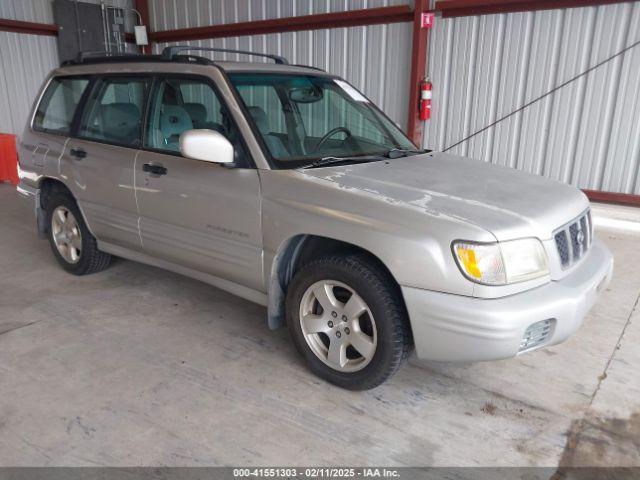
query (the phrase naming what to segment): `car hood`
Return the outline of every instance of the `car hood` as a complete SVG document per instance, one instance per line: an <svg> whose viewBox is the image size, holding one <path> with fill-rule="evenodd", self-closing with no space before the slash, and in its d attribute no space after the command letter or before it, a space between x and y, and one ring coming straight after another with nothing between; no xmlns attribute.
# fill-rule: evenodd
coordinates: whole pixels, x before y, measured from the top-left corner
<svg viewBox="0 0 640 480"><path fill-rule="evenodd" d="M551 238L554 231L585 211L590 206L586 196L576 188L542 177L512 169L453 155L433 152L426 154L369 163L326 167L302 170L303 174L335 183L337 187L368 192L390 203L421 210L430 215L447 216L476 225L490 232L499 240L536 236L544 240Z"/></svg>

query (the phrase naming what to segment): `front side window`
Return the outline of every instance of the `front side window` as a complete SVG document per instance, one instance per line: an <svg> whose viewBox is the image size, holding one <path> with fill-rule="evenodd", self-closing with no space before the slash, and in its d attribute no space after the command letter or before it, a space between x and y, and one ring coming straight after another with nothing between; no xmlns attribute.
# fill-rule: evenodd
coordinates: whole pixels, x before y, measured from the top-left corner
<svg viewBox="0 0 640 480"><path fill-rule="evenodd" d="M92 93L83 113L79 132L79 136L83 138L117 144L135 148L139 148L142 130L144 106L147 93L151 83L151 78L129 78L117 76L100 79Z"/></svg>
<svg viewBox="0 0 640 480"><path fill-rule="evenodd" d="M36 130L65 135L69 135L74 115L79 102L89 82L87 78L53 78L45 92L39 105L34 118L33 127Z"/></svg>
<svg viewBox="0 0 640 480"><path fill-rule="evenodd" d="M226 110L212 86L203 80L188 78L168 78L160 81L154 93L149 114L149 121L144 146L149 148L171 152L180 152L179 141L181 133L193 129L207 129L217 131L229 139L238 150L238 136Z"/></svg>
<svg viewBox="0 0 640 480"><path fill-rule="evenodd" d="M238 73L230 75L231 82L239 93L256 128L277 167L282 168L294 168L325 157L347 157L385 154L391 150L415 150L415 147L400 129L354 88L343 80L322 76L281 74Z"/></svg>

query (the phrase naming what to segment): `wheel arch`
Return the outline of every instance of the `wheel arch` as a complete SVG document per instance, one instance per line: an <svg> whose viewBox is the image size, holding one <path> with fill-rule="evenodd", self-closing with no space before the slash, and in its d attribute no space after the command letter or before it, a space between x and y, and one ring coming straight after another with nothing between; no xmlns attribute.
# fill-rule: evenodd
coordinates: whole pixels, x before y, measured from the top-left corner
<svg viewBox="0 0 640 480"><path fill-rule="evenodd" d="M55 178L49 177L44 177L40 182L38 187L40 190L40 208L46 209L47 202L49 198L53 195L57 193L65 193L72 197L76 201L75 197L69 188L61 181Z"/></svg>
<svg viewBox="0 0 640 480"><path fill-rule="evenodd" d="M48 231L48 227L46 219L46 210L48 201L54 194L61 193L68 195L75 203L82 216L82 220L93 236L93 231L82 208L77 199L69 187L59 179L51 177L43 177L39 182L38 186L39 192L39 202L37 212L37 219L38 235L42 238L46 238Z"/></svg>
<svg viewBox="0 0 640 480"><path fill-rule="evenodd" d="M307 262L322 255L335 254L354 254L358 253L364 255L386 274L394 287L400 289L399 285L392 273L380 258L368 250L351 243L333 238L310 234L298 234L282 242L272 262L268 282L268 324L271 329L276 329L285 325L285 301L288 285L298 269Z"/></svg>

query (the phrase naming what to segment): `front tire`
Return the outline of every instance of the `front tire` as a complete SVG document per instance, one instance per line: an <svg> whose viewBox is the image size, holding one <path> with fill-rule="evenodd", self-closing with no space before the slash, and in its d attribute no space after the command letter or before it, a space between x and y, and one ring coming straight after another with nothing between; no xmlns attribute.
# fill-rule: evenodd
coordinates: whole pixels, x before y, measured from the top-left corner
<svg viewBox="0 0 640 480"><path fill-rule="evenodd" d="M98 249L96 239L87 228L76 202L68 195L64 193L57 193L48 199L46 206L47 215L48 237L54 255L59 264L68 272L77 275L84 275L97 272L106 269L112 260L110 255Z"/></svg>
<svg viewBox="0 0 640 480"><path fill-rule="evenodd" d="M333 384L349 390L364 390L374 388L389 379L398 369L411 348L411 337L406 310L398 287L390 276L366 256L358 254L324 256L305 265L296 272L287 292L286 308L288 329L295 344L314 373Z"/></svg>

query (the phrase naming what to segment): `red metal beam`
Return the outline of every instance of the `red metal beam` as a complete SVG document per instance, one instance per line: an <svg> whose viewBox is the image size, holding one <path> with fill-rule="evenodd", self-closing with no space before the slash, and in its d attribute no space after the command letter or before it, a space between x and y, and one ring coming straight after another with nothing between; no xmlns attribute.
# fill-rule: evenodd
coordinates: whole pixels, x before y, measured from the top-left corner
<svg viewBox="0 0 640 480"><path fill-rule="evenodd" d="M606 4L621 3L629 0L515 0L438 0L435 5L435 10L442 12L443 17L453 17L512 12L519 12L540 10L572 8L588 6L594 6Z"/></svg>
<svg viewBox="0 0 640 480"><path fill-rule="evenodd" d="M409 91L409 106L408 111L407 134L416 145L421 149L423 137L423 122L418 118L419 86L420 82L424 79L426 70L428 33L428 29L421 27L421 14L428 11L429 0L415 0L415 6L413 14L413 24L412 41L411 64Z"/></svg>
<svg viewBox="0 0 640 480"><path fill-rule="evenodd" d="M147 32L148 37L150 33L150 20L148 0L135 0L134 7L140 14L142 18L142 23L146 26ZM145 54L151 54L151 45L146 46L142 47L142 52ZM149 37L149 43L151 43L151 39Z"/></svg>
<svg viewBox="0 0 640 480"><path fill-rule="evenodd" d="M640 195L610 192L591 190L582 190L590 200L602 202L636 206L640 206Z"/></svg>
<svg viewBox="0 0 640 480"><path fill-rule="evenodd" d="M265 34L298 31L304 31L367 25L396 23L412 21L414 16L412 9L409 5L394 6L346 11L275 19L216 25L173 30L151 32L148 39L155 42L167 42Z"/></svg>
<svg viewBox="0 0 640 480"><path fill-rule="evenodd" d="M38 35L57 36L58 32L58 26L51 24L37 23L6 19L0 19L0 31L2 31Z"/></svg>

